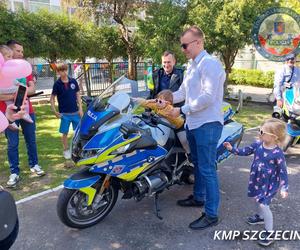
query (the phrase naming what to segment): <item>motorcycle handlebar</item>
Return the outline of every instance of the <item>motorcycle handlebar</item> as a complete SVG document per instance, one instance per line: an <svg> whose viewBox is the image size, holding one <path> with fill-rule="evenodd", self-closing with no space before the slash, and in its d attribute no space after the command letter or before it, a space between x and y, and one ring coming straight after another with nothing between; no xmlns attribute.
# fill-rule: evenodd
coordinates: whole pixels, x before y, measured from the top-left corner
<svg viewBox="0 0 300 250"><path fill-rule="evenodd" d="M158 123L165 126L175 130L177 128L175 126L167 122L162 121L160 118L159 119Z"/></svg>
<svg viewBox="0 0 300 250"><path fill-rule="evenodd" d="M172 129L176 129L177 128L173 125L169 123L162 120L161 118L150 112L143 112L142 116L133 116L142 120L149 125L156 126L159 124L163 125L164 126L168 127Z"/></svg>

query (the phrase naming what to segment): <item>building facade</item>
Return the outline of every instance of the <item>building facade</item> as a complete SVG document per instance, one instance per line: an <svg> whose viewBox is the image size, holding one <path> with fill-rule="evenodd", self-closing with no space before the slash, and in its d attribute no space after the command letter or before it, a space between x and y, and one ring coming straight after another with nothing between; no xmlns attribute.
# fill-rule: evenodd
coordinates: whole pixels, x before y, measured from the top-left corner
<svg viewBox="0 0 300 250"><path fill-rule="evenodd" d="M61 5L60 0L7 0L8 6L9 9L14 12L20 10L24 9L30 11L34 12L38 10L39 9L43 8L47 9L51 11L60 11L61 9Z"/></svg>

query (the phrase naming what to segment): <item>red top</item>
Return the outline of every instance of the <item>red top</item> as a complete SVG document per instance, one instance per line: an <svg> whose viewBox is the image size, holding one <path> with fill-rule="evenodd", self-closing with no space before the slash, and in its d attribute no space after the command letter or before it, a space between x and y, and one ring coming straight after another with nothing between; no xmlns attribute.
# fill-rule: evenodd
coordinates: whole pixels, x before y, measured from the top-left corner
<svg viewBox="0 0 300 250"><path fill-rule="evenodd" d="M7 106L5 102L6 101L0 101L0 111L1 111L5 114ZM34 110L32 105L29 99L27 99L29 107L29 114L35 113L34 112ZM33 81L33 76L32 74L26 77L26 83L28 87L28 83L29 81Z"/></svg>

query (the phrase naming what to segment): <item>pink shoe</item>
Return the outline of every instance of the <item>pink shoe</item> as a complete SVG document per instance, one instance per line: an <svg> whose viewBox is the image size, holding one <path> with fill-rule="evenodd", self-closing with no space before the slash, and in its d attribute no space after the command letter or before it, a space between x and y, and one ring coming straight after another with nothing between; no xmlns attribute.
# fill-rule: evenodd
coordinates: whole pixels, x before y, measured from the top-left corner
<svg viewBox="0 0 300 250"><path fill-rule="evenodd" d="M26 122L33 123L33 121L29 114L27 113L25 113L22 119L26 121Z"/></svg>
<svg viewBox="0 0 300 250"><path fill-rule="evenodd" d="M18 125L14 122L10 124L9 124L8 128L14 131L20 130L19 129Z"/></svg>

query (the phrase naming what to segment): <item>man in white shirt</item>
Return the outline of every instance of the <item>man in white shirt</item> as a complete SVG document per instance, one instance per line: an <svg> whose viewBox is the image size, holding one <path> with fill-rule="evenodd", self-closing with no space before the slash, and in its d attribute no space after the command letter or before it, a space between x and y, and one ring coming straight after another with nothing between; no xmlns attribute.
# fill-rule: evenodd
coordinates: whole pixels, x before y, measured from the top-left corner
<svg viewBox="0 0 300 250"><path fill-rule="evenodd" d="M191 61L182 84L178 91L173 92L174 104L185 100L185 104L180 108L175 108L170 115L177 116L181 113L185 114L186 118L186 122L185 127L187 132L187 136L191 150L192 160L195 167L195 181L193 194L186 199L177 201L177 204L181 206L205 206L205 211L200 218L192 222L189 226L192 229L203 229L218 224L219 190L218 179L216 171L216 165L217 144L221 136L223 125L222 103L223 97L223 85L226 78L225 72L220 61L214 58L204 50L204 34L200 28L193 26L182 33L181 40L181 47L183 52Z"/></svg>
<svg viewBox="0 0 300 250"><path fill-rule="evenodd" d="M296 55L292 53L286 56L285 61L286 62L282 69L279 70L275 72L274 87L274 94L276 99L276 103L278 107L282 108L283 104L283 98L282 93L283 95L283 89L286 87L292 87L296 82L300 82L300 68L296 67L295 64L296 59Z"/></svg>

